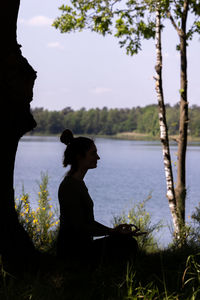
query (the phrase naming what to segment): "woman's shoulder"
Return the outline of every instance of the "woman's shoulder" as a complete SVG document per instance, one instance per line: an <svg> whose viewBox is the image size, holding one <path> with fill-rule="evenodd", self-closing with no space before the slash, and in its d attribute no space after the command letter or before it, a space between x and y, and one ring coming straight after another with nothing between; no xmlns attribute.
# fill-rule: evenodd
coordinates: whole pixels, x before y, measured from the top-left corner
<svg viewBox="0 0 200 300"><path fill-rule="evenodd" d="M81 195L85 194L85 187L84 182L81 182L77 180L70 176L66 176L62 181L59 187L58 191L58 195L59 201L60 203L64 201L65 204L68 198L69 201L72 201L69 199L78 199L82 197Z"/></svg>
<svg viewBox="0 0 200 300"><path fill-rule="evenodd" d="M68 176L65 176L60 185L60 189L69 189L69 190L73 189L77 190L81 190L85 188L85 185L83 181L78 180L71 176L67 175Z"/></svg>

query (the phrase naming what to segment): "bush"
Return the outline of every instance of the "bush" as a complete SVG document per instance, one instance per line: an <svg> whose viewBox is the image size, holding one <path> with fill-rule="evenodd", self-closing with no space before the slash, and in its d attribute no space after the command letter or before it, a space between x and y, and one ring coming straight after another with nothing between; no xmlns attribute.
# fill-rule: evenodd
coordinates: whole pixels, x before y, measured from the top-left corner
<svg viewBox="0 0 200 300"><path fill-rule="evenodd" d="M136 236L138 244L140 250L148 251L146 252L152 251L158 248L158 246L154 236L153 237L153 232L158 231L160 230L162 226L161 222L155 223L157 224L152 224L150 215L146 210L146 203L151 199L151 195L149 195L146 199L141 202L136 203L129 211L127 215L123 212L122 214L118 216L114 216L113 223L114 226L125 223L129 224L133 224L137 226L140 230L142 232L146 232L148 233L137 237ZM135 229L133 226L133 230Z"/></svg>
<svg viewBox="0 0 200 300"><path fill-rule="evenodd" d="M185 225L187 231L186 240L186 244L193 247L194 248L199 248L200 244L200 202L199 204L196 208L195 206L195 210L192 214L191 217L191 221L190 223Z"/></svg>
<svg viewBox="0 0 200 300"><path fill-rule="evenodd" d="M38 201L38 206L35 210L31 207L29 199L29 195L24 191L24 186L22 189L22 193L20 197L16 199L16 209L18 216L20 222L29 235L37 249L43 252L46 251L50 251L54 246L58 230L59 221L57 215L56 210L52 209L52 205L50 204L51 198L49 197L48 186L48 181L49 179L47 174L41 172L41 183L39 183L39 189L37 203Z"/></svg>

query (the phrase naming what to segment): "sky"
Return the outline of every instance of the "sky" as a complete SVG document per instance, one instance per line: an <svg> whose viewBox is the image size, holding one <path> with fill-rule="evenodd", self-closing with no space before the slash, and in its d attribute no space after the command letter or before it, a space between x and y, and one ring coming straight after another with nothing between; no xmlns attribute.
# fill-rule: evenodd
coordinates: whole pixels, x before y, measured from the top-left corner
<svg viewBox="0 0 200 300"><path fill-rule="evenodd" d="M54 19L60 15L59 8L62 4L66 4L66 0L21 0L18 19L17 34L18 43L22 45L22 53L37 72L37 78L35 82L33 100L30 105L34 108L39 106L49 110L60 110L69 106L75 110L85 107L87 109L106 106L110 108L130 108L138 106L144 106L157 103L154 78L155 74L155 42L151 40L142 42L142 49L138 54L131 57L126 54L126 50L120 47L117 39L112 36L103 37L98 34L87 31L62 34L51 25ZM173 105L179 101L180 64L179 54L176 50L178 39L176 32L168 20L162 36L163 60L163 83L165 103ZM189 105L195 104L200 105L200 78L199 74L200 66L200 38L196 35L189 44L188 51L188 95Z"/></svg>

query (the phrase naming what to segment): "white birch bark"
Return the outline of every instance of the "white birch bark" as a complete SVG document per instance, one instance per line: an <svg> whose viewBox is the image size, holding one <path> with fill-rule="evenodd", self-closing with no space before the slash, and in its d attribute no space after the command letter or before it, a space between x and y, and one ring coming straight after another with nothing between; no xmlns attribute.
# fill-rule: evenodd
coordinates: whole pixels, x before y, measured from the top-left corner
<svg viewBox="0 0 200 300"><path fill-rule="evenodd" d="M156 75L155 79L156 81L156 88L158 104L159 112L160 137L162 145L165 174L166 180L167 192L166 196L167 196L174 226L174 232L176 238L180 237L180 226L177 211L176 201L174 187L173 175L171 163L170 148L169 149L168 130L166 120L165 106L164 102L164 98L162 84L162 59L161 36L161 31L160 16L159 3L158 1L156 12L156 67L155 65Z"/></svg>

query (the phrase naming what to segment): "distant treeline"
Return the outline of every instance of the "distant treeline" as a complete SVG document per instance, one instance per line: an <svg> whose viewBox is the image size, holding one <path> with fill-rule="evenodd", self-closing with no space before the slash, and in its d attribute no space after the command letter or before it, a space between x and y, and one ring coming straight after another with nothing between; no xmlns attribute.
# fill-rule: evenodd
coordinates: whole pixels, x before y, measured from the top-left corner
<svg viewBox="0 0 200 300"><path fill-rule="evenodd" d="M105 107L101 109L97 108L87 110L83 108L79 110L74 110L69 107L67 107L60 111L50 111L43 108L36 108L32 110L32 112L37 122L37 126L34 130L34 133L45 134L59 134L64 128L69 128L76 134L112 135L123 132L130 132L134 131L140 133L149 134L156 137L159 133L158 110L157 105L149 105L145 107L141 107L118 109L109 109ZM169 134L174 135L178 134L179 122L179 105L177 104L173 106L166 105L166 111L168 124ZM193 136L200 136L200 106L194 105L189 108L190 121L189 122L189 134Z"/></svg>

